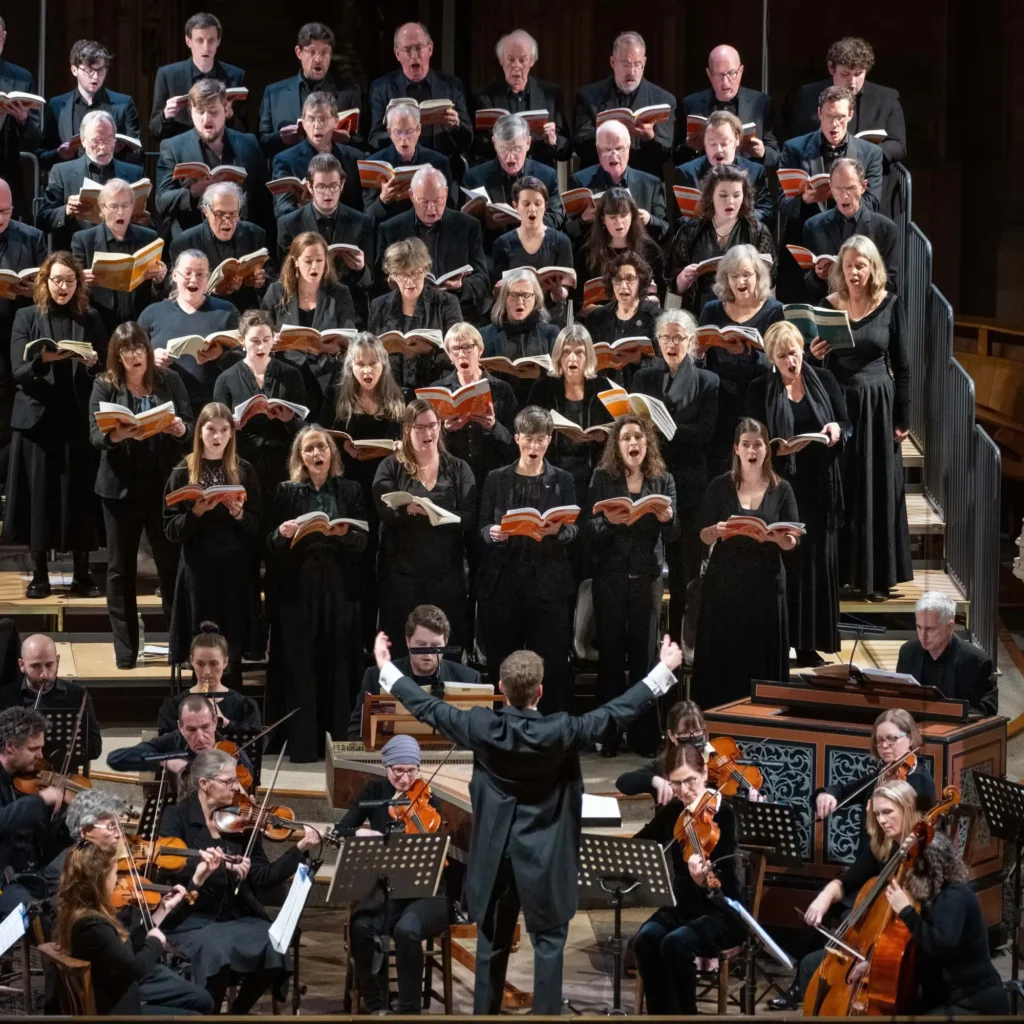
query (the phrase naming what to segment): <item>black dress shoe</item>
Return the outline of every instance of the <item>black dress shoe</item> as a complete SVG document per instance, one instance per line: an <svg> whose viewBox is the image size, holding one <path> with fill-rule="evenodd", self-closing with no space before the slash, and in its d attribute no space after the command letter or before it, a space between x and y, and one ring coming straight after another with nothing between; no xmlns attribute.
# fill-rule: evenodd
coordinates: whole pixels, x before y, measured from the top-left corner
<svg viewBox="0 0 1024 1024"><path fill-rule="evenodd" d="M768 1009L782 1011L796 1009L802 1006L803 1001L798 979L794 979L794 981L786 991L778 996L768 1001L767 1005Z"/></svg>
<svg viewBox="0 0 1024 1024"><path fill-rule="evenodd" d="M130 658L128 659L116 659L116 667L121 670L133 670L136 666L136 660Z"/></svg>
<svg viewBox="0 0 1024 1024"><path fill-rule="evenodd" d="M51 588L48 577L34 577L28 585L26 589L26 597L30 599L42 599L51 596Z"/></svg>
<svg viewBox="0 0 1024 1024"><path fill-rule="evenodd" d="M90 575L82 577L73 577L69 590L70 595L88 598L96 598L102 596L102 592Z"/></svg>

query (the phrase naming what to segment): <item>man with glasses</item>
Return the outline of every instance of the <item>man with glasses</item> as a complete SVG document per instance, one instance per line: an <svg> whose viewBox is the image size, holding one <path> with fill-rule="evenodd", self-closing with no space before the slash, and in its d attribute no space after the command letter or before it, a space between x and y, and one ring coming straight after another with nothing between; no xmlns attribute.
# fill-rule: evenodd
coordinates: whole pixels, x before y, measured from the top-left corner
<svg viewBox="0 0 1024 1024"><path fill-rule="evenodd" d="M504 77L474 95L473 110L500 109L512 114L521 114L528 111L547 110L549 117L533 140L532 159L552 168L560 160L568 160L571 154L571 145L563 112L563 98L561 86L555 83L537 80L530 72L540 56L537 41L525 30L517 29L500 38L494 49ZM494 153L491 136L477 129L473 149L474 158L479 161L488 160Z"/></svg>
<svg viewBox="0 0 1024 1024"><path fill-rule="evenodd" d="M13 200L19 219L31 215L31 196L26 199L24 193L21 151L36 152L40 148L42 127L41 112L22 103L7 103L7 115L0 119L0 176L7 181L13 193ZM38 94L34 76L28 71L4 59L0 59L0 92L20 91ZM0 16L0 53L4 51L7 35L5 20Z"/></svg>
<svg viewBox="0 0 1024 1024"><path fill-rule="evenodd" d="M409 98L419 103L428 99L451 99L453 106L446 110L440 123L423 125L422 140L427 147L442 153L451 159L457 157L472 144L472 131L463 83L456 77L433 69L430 64L433 53L433 42L425 26L419 23L411 22L399 26L394 35L394 52L400 68L377 79L370 86L370 118L369 141L371 149L379 149L387 143L388 135L384 120L388 104L397 98ZM452 166L457 178L461 173L461 161L453 160Z"/></svg>
<svg viewBox="0 0 1024 1024"><path fill-rule="evenodd" d="M43 113L43 138L40 160L41 166L48 169L54 162L70 160L78 155L80 143L72 146L69 141L79 134L82 118L91 110L104 110L114 118L117 133L141 140L141 127L133 97L106 88L104 83L113 57L102 44L91 40L77 40L70 52L71 74L78 86L73 90L50 99ZM122 145L120 150L125 161L142 164L142 151Z"/></svg>
<svg viewBox="0 0 1024 1024"><path fill-rule="evenodd" d="M751 123L755 125L754 134L743 138L740 147L743 157L768 167L778 166L779 146L775 133L775 115L771 97L767 94L742 86L744 68L737 49L728 45L718 45L710 52L706 72L711 87L686 96L683 101L684 114L697 114L707 119L714 111L725 111L737 117L741 125ZM689 149L698 153L703 149L702 133L691 135L681 132Z"/></svg>
<svg viewBox="0 0 1024 1024"><path fill-rule="evenodd" d="M631 154L630 161L634 168L661 178L664 163L673 152L676 99L672 94L648 81L644 76L646 64L646 43L637 32L624 32L614 40L610 60L612 73L607 79L582 87L577 95L573 147L585 167L597 160L597 115L603 111L619 107L634 110L656 104L667 104L671 108L669 118L656 124L631 126L628 131Z"/></svg>
<svg viewBox="0 0 1024 1024"><path fill-rule="evenodd" d="M153 262L147 269L142 283L133 291L117 291L103 287L94 287L93 261L96 253L121 253L131 255L158 237L155 230L132 223L134 199L130 184L115 177L105 184L99 194L99 210L102 220L99 225L75 233L71 240L71 251L82 264L86 281L90 286L90 304L96 308L109 332L125 321L136 320L144 309L158 298L154 286L162 283L167 274L167 265L162 261Z"/></svg>
<svg viewBox="0 0 1024 1024"><path fill-rule="evenodd" d="M309 22L299 29L294 55L300 61L300 71L297 75L269 85L265 89L260 108L259 139L264 153L269 157L302 141L305 128L301 120L307 99L313 93L327 93L335 100L335 112L362 107L361 91L356 83L337 83L330 70L335 42L334 32L326 25L318 22ZM336 131L334 141L362 146L361 135Z"/></svg>

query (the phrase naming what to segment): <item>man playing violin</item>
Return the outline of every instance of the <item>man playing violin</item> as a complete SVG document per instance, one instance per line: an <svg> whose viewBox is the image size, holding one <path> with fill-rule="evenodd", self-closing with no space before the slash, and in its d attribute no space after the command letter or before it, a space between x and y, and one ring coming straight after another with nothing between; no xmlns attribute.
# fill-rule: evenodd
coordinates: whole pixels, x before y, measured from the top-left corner
<svg viewBox="0 0 1024 1024"><path fill-rule="evenodd" d="M350 927L352 951L364 1012L376 1012L387 1008L385 997L387 982L386 964L382 964L380 973L373 975L372 963L378 937L386 933L393 936L398 981L400 1014L419 1014L422 1008L423 940L437 936L447 928L450 920L450 910L443 878L437 897L412 900L391 900L390 919L385 923L382 897L376 893L353 910ZM421 752L416 739L409 735L395 735L380 751L387 778L369 780L335 829L335 833L362 836L379 836L392 830L407 831L417 808L401 801L420 779ZM437 798L429 797L429 806L437 811Z"/></svg>

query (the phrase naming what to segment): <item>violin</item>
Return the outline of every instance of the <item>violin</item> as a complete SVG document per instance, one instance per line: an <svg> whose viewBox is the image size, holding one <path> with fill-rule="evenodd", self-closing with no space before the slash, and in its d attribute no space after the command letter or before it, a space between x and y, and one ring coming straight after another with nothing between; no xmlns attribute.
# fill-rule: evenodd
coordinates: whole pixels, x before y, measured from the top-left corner
<svg viewBox="0 0 1024 1024"><path fill-rule="evenodd" d="M251 773L241 760L239 756L240 748L233 741L227 740L220 740L215 745L215 749L220 750L231 755L236 761L236 776L237 780L243 789L247 792L251 790L254 781Z"/></svg>
<svg viewBox="0 0 1024 1024"><path fill-rule="evenodd" d="M710 857L720 838L720 828L714 819L719 807L719 795L715 790L707 789L701 796L692 810L684 808L677 819L673 829L674 841L678 842L682 848L684 859L688 861L694 855L699 856L703 863L705 877L704 884L707 889L720 889L721 883L710 867Z"/></svg>
<svg viewBox="0 0 1024 1024"><path fill-rule="evenodd" d="M761 771L755 765L742 765L738 763L742 758L742 753L734 740L728 737L718 737L711 741L713 752L709 754L707 763L709 784L724 796L733 796L742 789L761 790L765 784Z"/></svg>
<svg viewBox="0 0 1024 1024"><path fill-rule="evenodd" d="M313 829L317 827L309 823L296 820L292 809L283 805L268 806L261 812L252 798L248 797L243 803L217 809L213 815L215 827L223 834L238 834L254 829L260 832L267 838L273 841L285 841L295 832L303 830L307 825Z"/></svg>
<svg viewBox="0 0 1024 1024"><path fill-rule="evenodd" d="M920 748L914 748L889 764L883 764L881 768L858 788L837 805L830 813L834 813L848 804L869 787L874 787L888 781L906 781L908 776L914 772L918 763L916 750ZM815 820L824 820L819 817Z"/></svg>
<svg viewBox="0 0 1024 1024"><path fill-rule="evenodd" d="M136 884L130 877L119 878L111 895L112 903L115 908L138 905L143 901L148 908L154 908L158 906L166 894L175 891L175 886L159 885L143 880ZM184 899L192 906L198 897L198 891L192 890L187 892Z"/></svg>
<svg viewBox="0 0 1024 1024"><path fill-rule="evenodd" d="M66 798L75 794L92 788L91 780L82 775L72 774L64 774L53 771L50 764L43 758L39 758L31 772L19 773L12 782L16 790L25 795L35 795L42 789L53 786L64 789Z"/></svg>
<svg viewBox="0 0 1024 1024"><path fill-rule="evenodd" d="M421 779L417 779L405 794L398 794L388 808L389 816L397 822L404 824L404 832L414 834L437 833L441 824L440 812L430 804L431 792L429 784Z"/></svg>
<svg viewBox="0 0 1024 1024"><path fill-rule="evenodd" d="M152 864L163 870L174 872L184 869L188 858L201 856L201 851L186 848L185 841L177 837L166 837L148 841L136 836L125 836L128 845L126 853L118 859L118 872L127 872L131 870L129 858L136 868L143 868ZM230 863L236 863L242 860L241 856L227 853L222 851L224 860Z"/></svg>

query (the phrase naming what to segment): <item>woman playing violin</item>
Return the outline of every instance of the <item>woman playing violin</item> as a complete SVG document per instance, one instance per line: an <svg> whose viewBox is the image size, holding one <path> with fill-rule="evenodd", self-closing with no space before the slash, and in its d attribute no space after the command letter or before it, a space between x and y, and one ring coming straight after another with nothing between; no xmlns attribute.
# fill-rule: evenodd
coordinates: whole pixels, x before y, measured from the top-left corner
<svg viewBox="0 0 1024 1024"><path fill-rule="evenodd" d="M741 943L744 935L743 923L723 902L709 898L710 889L718 889L723 895L739 901L741 896L732 856L736 851L736 820L732 808L707 786L707 768L702 753L694 745L685 742L676 746L667 767L667 780L675 797L636 838L669 839L680 832L681 817L700 807L707 796L707 810L693 823L699 839L711 833L695 850L681 840L672 843L671 853L675 866L675 908L660 908L641 928L633 941L637 966L644 983L649 1014L696 1014L696 957L717 957L721 951ZM712 823L718 830L717 842L713 842Z"/></svg>
<svg viewBox="0 0 1024 1024"><path fill-rule="evenodd" d="M221 835L214 821L215 812L246 800L236 777L236 760L229 754L212 748L196 755L189 770L189 798L167 809L160 823L159 836L183 839L187 848L203 850L215 847L231 855L243 855L240 861L223 862L200 890L192 913L169 933L175 947L191 957L193 982L207 987L218 1010L228 985L237 984L237 994L229 1012L246 1015L267 988L284 983L291 971L288 959L271 948L268 935L270 919L257 894L285 882L307 858L305 852L321 842L316 829L306 826L297 845L272 862L267 858L261 839L257 836L246 856L250 835ZM169 881L188 883L193 867L188 864L181 872L167 876Z"/></svg>
<svg viewBox="0 0 1024 1024"><path fill-rule="evenodd" d="M414 900L391 900L391 919L385 922L382 901L375 896L359 905L353 913L350 926L352 950L364 1012L376 1012L386 1006L383 992L387 982L386 974L375 977L371 969L376 937L384 932L385 923L394 941L399 993L399 1014L421 1013L423 966L422 941L440 934L449 924L449 907L443 879L437 897ZM407 822L430 814L419 815L417 807L398 802L389 808L385 802L419 790L421 751L415 738L409 735L395 735L381 750L382 763L386 770L386 778L369 780L336 827L336 833L364 836L378 836L393 829L410 831ZM429 797L429 807L437 814L437 798ZM362 803L378 804L364 810Z"/></svg>

